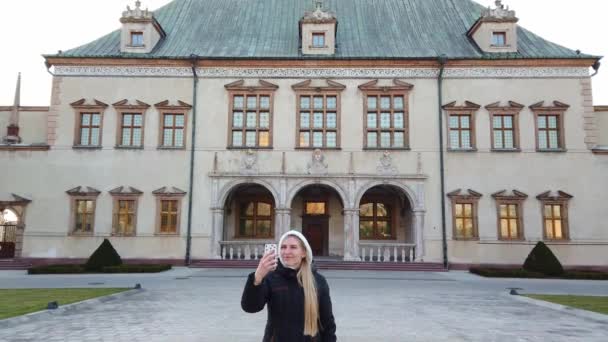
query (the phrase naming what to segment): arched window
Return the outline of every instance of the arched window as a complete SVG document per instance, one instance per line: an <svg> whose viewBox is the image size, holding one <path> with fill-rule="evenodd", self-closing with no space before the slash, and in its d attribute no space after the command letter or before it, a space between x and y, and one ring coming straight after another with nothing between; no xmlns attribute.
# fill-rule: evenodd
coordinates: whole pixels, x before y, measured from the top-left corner
<svg viewBox="0 0 608 342"><path fill-rule="evenodd" d="M271 201L252 200L239 203L238 222L237 238L273 238L273 213Z"/></svg>
<svg viewBox="0 0 608 342"><path fill-rule="evenodd" d="M363 240L395 239L395 235L393 227L393 219L391 207L386 203L378 201L363 201L360 207L360 239Z"/></svg>
<svg viewBox="0 0 608 342"><path fill-rule="evenodd" d="M0 212L0 224L13 224L18 222L18 218L16 214L16 213L9 209L5 209L5 210Z"/></svg>

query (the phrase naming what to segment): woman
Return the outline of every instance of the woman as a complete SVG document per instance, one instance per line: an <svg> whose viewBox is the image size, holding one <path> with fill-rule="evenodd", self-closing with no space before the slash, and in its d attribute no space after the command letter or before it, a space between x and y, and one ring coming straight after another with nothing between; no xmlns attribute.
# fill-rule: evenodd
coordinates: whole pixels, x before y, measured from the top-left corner
<svg viewBox="0 0 608 342"><path fill-rule="evenodd" d="M312 251L305 237L299 232L293 230L284 234L279 241L279 262L277 262L274 252L270 251L263 256L255 272L250 274L247 280L243 294L241 304L244 311L251 313L260 312L268 303L268 317L263 342L298 342L302 341L327 342L336 341L335 331L336 327L334 320L329 289L327 282L323 276L316 272L312 265Z"/></svg>

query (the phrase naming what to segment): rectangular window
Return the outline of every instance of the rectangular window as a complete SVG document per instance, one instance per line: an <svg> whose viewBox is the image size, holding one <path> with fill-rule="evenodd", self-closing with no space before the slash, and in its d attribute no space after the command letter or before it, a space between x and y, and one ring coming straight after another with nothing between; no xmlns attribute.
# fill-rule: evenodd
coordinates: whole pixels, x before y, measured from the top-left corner
<svg viewBox="0 0 608 342"><path fill-rule="evenodd" d="M560 204L545 204L544 206L543 215L545 231L545 235L547 239L554 240L563 240L568 238L565 233L564 210L564 206Z"/></svg>
<svg viewBox="0 0 608 342"><path fill-rule="evenodd" d="M273 222L272 215L273 213L272 204L257 200L253 200L239 203L238 220L239 224L237 233L237 237L244 238L271 238L273 235Z"/></svg>
<svg viewBox="0 0 608 342"><path fill-rule="evenodd" d="M331 148L335 148L339 146L338 137L339 121L338 96L333 94L329 95L298 95L299 116L298 135L299 136L298 143L298 147Z"/></svg>
<svg viewBox="0 0 608 342"><path fill-rule="evenodd" d="M231 115L231 120L232 124L231 131L231 147L265 148L270 147L271 141L271 124L272 120L271 103L271 96L268 94L232 94Z"/></svg>
<svg viewBox="0 0 608 342"><path fill-rule="evenodd" d="M506 46L506 32L493 32L492 37L492 45L495 46Z"/></svg>
<svg viewBox="0 0 608 342"><path fill-rule="evenodd" d="M137 201L133 199L133 200L118 199L115 203L115 209L113 231L113 235L128 236L135 236L136 213L136 209Z"/></svg>
<svg viewBox="0 0 608 342"><path fill-rule="evenodd" d="M179 200L160 200L160 221L159 234L177 234L178 230L178 215L179 211L178 208Z"/></svg>
<svg viewBox="0 0 608 342"><path fill-rule="evenodd" d="M471 239L476 237L475 229L474 204L472 203L455 203L454 206L455 233L457 239Z"/></svg>
<svg viewBox="0 0 608 342"><path fill-rule="evenodd" d="M519 204L513 203L505 203L503 204L499 204L499 222L500 238L503 240L516 240L522 238L520 223L519 212Z"/></svg>
<svg viewBox="0 0 608 342"><path fill-rule="evenodd" d="M101 126L101 113L84 113L80 113L79 136L79 140L78 145L85 146L100 146Z"/></svg>
<svg viewBox="0 0 608 342"><path fill-rule="evenodd" d="M75 200L74 211L75 222L74 226L73 233L93 233L94 215L94 200L86 200Z"/></svg>
<svg viewBox="0 0 608 342"><path fill-rule="evenodd" d="M514 115L493 115L493 122L492 122L494 149L513 149L517 148L515 142L515 138Z"/></svg>
<svg viewBox="0 0 608 342"><path fill-rule="evenodd" d="M143 115L140 113L123 113L122 116L120 132L121 132L119 145L122 146L137 147L141 147L143 143L142 141L143 125Z"/></svg>
<svg viewBox="0 0 608 342"><path fill-rule="evenodd" d="M162 147L174 147L179 148L184 146L185 115L182 113L164 113L163 116L162 137L161 144Z"/></svg>
<svg viewBox="0 0 608 342"><path fill-rule="evenodd" d="M559 115L544 114L540 115L540 113L537 117L538 141L538 149L558 149L562 148L561 143L561 124Z"/></svg>
<svg viewBox="0 0 608 342"><path fill-rule="evenodd" d="M405 98L404 94L392 94L390 95L367 95L366 100L366 116L365 120L367 133L366 140L366 148L379 148L383 149L392 148L407 148L407 113L404 107Z"/></svg>
<svg viewBox="0 0 608 342"><path fill-rule="evenodd" d="M325 33L313 33L312 36L312 46L315 48L321 48L325 47Z"/></svg>
<svg viewBox="0 0 608 342"><path fill-rule="evenodd" d="M473 117L469 114L449 114L449 133L450 149L473 149L472 138L473 132L471 118Z"/></svg>
<svg viewBox="0 0 608 342"><path fill-rule="evenodd" d="M133 46L144 46L143 36L143 32L131 32L131 41L130 45Z"/></svg>
<svg viewBox="0 0 608 342"><path fill-rule="evenodd" d="M308 215L326 215L326 203L324 202L306 202L305 210L305 214Z"/></svg>

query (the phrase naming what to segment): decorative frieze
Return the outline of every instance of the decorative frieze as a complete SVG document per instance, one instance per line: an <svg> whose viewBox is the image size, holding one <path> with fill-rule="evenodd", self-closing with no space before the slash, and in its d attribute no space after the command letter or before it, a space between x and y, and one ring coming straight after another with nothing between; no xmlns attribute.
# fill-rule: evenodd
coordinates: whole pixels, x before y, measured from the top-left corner
<svg viewBox="0 0 608 342"><path fill-rule="evenodd" d="M345 78L437 78L439 72L438 68L197 68L198 77L211 78ZM489 67L485 68L446 68L444 72L444 78L448 79L453 78L580 78L589 76L589 69L585 67L514 67L504 68ZM96 76L119 77L192 77L192 70L188 67L151 67L129 66L55 66L54 73L58 76Z"/></svg>

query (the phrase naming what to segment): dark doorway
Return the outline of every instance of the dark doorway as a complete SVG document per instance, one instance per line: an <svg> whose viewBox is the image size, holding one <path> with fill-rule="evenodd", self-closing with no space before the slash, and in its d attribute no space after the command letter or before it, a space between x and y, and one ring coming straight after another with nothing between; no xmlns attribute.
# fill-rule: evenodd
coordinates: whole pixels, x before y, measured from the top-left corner
<svg viewBox="0 0 608 342"><path fill-rule="evenodd" d="M17 226L13 224L2 224L0 227L0 259L8 258L12 258L15 256L16 234L17 230Z"/></svg>
<svg viewBox="0 0 608 342"><path fill-rule="evenodd" d="M308 241L311 247L314 256L323 256L327 255L328 243L328 225L329 217L327 216L323 217L305 216L303 218L303 225L302 230L303 234Z"/></svg>

